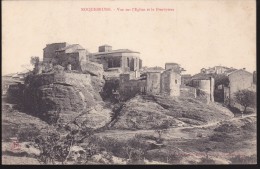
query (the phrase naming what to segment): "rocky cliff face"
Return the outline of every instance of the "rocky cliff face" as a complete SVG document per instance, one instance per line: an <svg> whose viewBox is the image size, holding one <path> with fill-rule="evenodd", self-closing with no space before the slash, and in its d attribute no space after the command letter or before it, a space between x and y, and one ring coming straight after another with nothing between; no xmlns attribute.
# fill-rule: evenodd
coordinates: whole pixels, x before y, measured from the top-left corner
<svg viewBox="0 0 260 169"><path fill-rule="evenodd" d="M99 105L102 100L99 94L102 88L104 83L103 79L97 76L92 76L89 74L69 73L63 72L52 72L54 73L42 74L36 75L28 77L25 84L24 97L24 104L28 111L32 114L41 118L46 121L50 123L56 122L59 117L63 117L68 120L79 114L92 108Z"/></svg>

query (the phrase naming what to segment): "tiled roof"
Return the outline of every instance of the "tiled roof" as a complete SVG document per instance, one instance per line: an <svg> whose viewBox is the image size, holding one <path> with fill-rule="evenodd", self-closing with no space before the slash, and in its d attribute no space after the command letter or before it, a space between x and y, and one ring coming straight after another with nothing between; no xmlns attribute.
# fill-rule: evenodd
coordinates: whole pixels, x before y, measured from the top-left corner
<svg viewBox="0 0 260 169"><path fill-rule="evenodd" d="M184 77L191 77L191 75L189 74L184 74L180 76Z"/></svg>
<svg viewBox="0 0 260 169"><path fill-rule="evenodd" d="M211 78L209 77L213 77L211 75L203 73L200 73L193 75L191 79L194 80L207 80Z"/></svg>
<svg viewBox="0 0 260 169"><path fill-rule="evenodd" d="M238 69L229 69L224 72L227 74L228 74L237 70Z"/></svg>
<svg viewBox="0 0 260 169"><path fill-rule="evenodd" d="M227 77L228 76L234 73L241 71L243 71L251 75L253 75L253 74L243 69L237 69L239 70L235 70L229 73L227 73Z"/></svg>
<svg viewBox="0 0 260 169"><path fill-rule="evenodd" d="M119 53L141 53L139 52L134 51L127 49L117 49L119 50L114 50L107 52L103 52L91 53L94 55L102 55L106 54Z"/></svg>
<svg viewBox="0 0 260 169"><path fill-rule="evenodd" d="M63 51L73 47L78 46L78 49L76 50L80 50L84 49L81 45L77 44L71 44L73 45L69 45L65 47L55 51Z"/></svg>

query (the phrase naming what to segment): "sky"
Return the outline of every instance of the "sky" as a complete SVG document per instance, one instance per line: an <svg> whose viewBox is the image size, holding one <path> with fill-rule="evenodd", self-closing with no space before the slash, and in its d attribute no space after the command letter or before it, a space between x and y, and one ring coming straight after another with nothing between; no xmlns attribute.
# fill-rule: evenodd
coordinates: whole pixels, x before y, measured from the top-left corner
<svg viewBox="0 0 260 169"><path fill-rule="evenodd" d="M2 75L23 71L25 66L30 64L30 56L36 56L43 57L43 49L48 43L66 42L73 44L79 44L85 48L90 52L97 52L100 45L107 44L111 45L115 49L128 49L141 52L140 56L143 61L143 66L159 66L164 67L165 62L173 62L178 63L187 71L184 73L194 74L199 72L201 68L206 68L220 65L237 68L245 68L252 73L256 68L256 9L255 0L192 0L134 1L123 1L15 1L2 1ZM82 8L110 8L112 11L83 11ZM165 9L171 9L171 11L156 11L156 8ZM132 8L140 8L146 10L138 12ZM146 11L151 8L155 11ZM118 8L125 10L119 12Z"/></svg>

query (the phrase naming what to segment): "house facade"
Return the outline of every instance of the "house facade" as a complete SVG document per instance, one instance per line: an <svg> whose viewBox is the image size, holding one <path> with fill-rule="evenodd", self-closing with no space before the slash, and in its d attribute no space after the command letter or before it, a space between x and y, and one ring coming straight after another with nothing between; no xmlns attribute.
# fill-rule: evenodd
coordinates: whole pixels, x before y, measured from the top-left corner
<svg viewBox="0 0 260 169"><path fill-rule="evenodd" d="M140 94L157 95L166 95L171 97L180 96L181 75L180 75L179 71L177 71L173 69L169 69L162 72L160 71L147 71L144 76L136 78L137 77L132 76L130 72L120 74L119 89L120 98L121 97L126 98L130 96L132 96L138 93Z"/></svg>
<svg viewBox="0 0 260 169"><path fill-rule="evenodd" d="M199 90L197 91L201 91L205 93L208 101L206 102L214 102L214 95L215 81L213 77L207 74L203 73L201 73L194 75L191 79L191 80L189 84L190 86L195 88Z"/></svg>
<svg viewBox="0 0 260 169"><path fill-rule="evenodd" d="M202 68L201 71L201 73L212 74L224 74L229 71L233 71L235 69L233 68L229 68L225 66L214 66L214 67L206 69L207 68Z"/></svg>
<svg viewBox="0 0 260 169"><path fill-rule="evenodd" d="M62 66L64 67L68 67L68 65L71 65L71 70L81 70L81 64L86 62L90 59L87 58L88 51L78 44L69 44L65 42L63 43L57 43L47 44L45 48L43 50L43 65L49 65L47 64L57 65L57 64Z"/></svg>
<svg viewBox="0 0 260 169"><path fill-rule="evenodd" d="M140 53L138 52L127 49L124 49L112 50L112 46L106 45L104 45L99 47L99 51L97 53L93 53L89 54L89 58L91 62L96 62L103 65L104 71L118 72L118 74L127 72L132 71L138 71L141 69L142 65L142 61L139 56L140 56Z"/></svg>
<svg viewBox="0 0 260 169"><path fill-rule="evenodd" d="M255 91L256 88L254 83L253 80L253 74L249 72L244 69L240 69L235 71L234 71L228 74L229 82L229 87L224 88L224 93L225 101L227 104L234 105L235 103L235 97L234 93L240 90L246 89L250 90Z"/></svg>

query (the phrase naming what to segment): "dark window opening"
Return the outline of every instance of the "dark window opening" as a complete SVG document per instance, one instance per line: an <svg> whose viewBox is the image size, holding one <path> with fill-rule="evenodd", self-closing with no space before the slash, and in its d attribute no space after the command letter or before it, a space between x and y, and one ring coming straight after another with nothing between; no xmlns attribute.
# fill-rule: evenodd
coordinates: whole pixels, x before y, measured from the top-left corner
<svg viewBox="0 0 260 169"><path fill-rule="evenodd" d="M108 68L120 67L121 65L121 60L117 58L113 59L109 59L108 62Z"/></svg>
<svg viewBox="0 0 260 169"><path fill-rule="evenodd" d="M130 67L130 62L128 57L127 60L127 66Z"/></svg>

